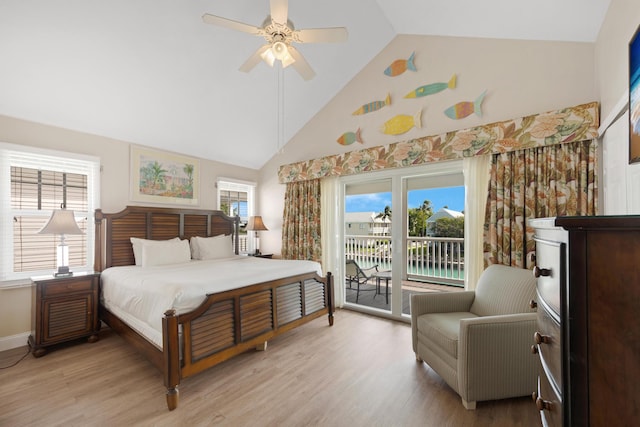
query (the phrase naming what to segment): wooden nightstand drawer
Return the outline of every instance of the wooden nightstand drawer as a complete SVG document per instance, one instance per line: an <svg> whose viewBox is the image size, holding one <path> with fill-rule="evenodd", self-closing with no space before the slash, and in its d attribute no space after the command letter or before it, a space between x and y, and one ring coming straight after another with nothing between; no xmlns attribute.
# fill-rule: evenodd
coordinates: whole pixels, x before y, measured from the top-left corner
<svg viewBox="0 0 640 427"><path fill-rule="evenodd" d="M94 276L87 276L77 279L70 278L50 280L45 282L43 288L43 296L53 296L77 292L82 292L91 291L94 285L92 281L96 279Z"/></svg>

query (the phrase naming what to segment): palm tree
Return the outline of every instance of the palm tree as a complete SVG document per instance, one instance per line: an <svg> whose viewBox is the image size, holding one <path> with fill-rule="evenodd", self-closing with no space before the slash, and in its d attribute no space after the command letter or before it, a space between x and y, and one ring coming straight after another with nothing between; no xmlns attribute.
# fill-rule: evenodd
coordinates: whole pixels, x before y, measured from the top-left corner
<svg viewBox="0 0 640 427"><path fill-rule="evenodd" d="M183 170L187 176L188 180L188 182L186 188L187 193L191 196L193 195L193 181L194 165L192 164L185 164L183 168Z"/></svg>
<svg viewBox="0 0 640 427"><path fill-rule="evenodd" d="M384 211L377 214L375 218L380 218L384 221L388 220L386 219L391 220L392 215L392 211L390 207L389 205L385 206Z"/></svg>
<svg viewBox="0 0 640 427"><path fill-rule="evenodd" d="M429 218L433 213L433 207L431 201L427 200L424 200L420 208L420 210L424 211L427 215Z"/></svg>
<svg viewBox="0 0 640 427"><path fill-rule="evenodd" d="M168 171L162 167L162 166L158 161L154 161L153 165L150 165L150 169L152 176L152 180L154 189L158 189L163 187L165 176Z"/></svg>
<svg viewBox="0 0 640 427"><path fill-rule="evenodd" d="M378 213L375 217L377 220L378 218L382 219L383 223L386 228L388 219L389 223L391 221L392 213L390 206L386 205L383 212Z"/></svg>

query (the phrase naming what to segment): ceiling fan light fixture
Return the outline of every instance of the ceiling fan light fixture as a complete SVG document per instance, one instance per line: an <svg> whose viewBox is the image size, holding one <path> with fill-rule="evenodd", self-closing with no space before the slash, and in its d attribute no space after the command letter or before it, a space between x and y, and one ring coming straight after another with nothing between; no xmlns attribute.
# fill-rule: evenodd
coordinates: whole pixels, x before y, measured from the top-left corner
<svg viewBox="0 0 640 427"><path fill-rule="evenodd" d="M281 60L283 68L285 68L294 63L295 61L295 60L287 51L287 53Z"/></svg>
<svg viewBox="0 0 640 427"><path fill-rule="evenodd" d="M266 49L265 51L260 54L261 58L269 65L273 67L276 57L273 52L272 49Z"/></svg>
<svg viewBox="0 0 640 427"><path fill-rule="evenodd" d="M277 41L275 42L274 42L271 49L276 59L278 59L282 61L285 57L289 55L288 49L285 43L281 41Z"/></svg>

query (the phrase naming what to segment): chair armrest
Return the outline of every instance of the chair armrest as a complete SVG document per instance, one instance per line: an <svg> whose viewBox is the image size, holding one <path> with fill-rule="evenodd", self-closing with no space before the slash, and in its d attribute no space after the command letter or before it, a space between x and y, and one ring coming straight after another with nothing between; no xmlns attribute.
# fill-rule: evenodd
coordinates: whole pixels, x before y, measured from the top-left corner
<svg viewBox="0 0 640 427"><path fill-rule="evenodd" d="M468 401L498 399L507 396L527 395L534 391L537 373L537 358L530 352L533 341L533 335L536 330L536 313L513 314L462 319L460 323L458 357L458 372L459 392L462 398Z"/></svg>
<svg viewBox="0 0 640 427"><path fill-rule="evenodd" d="M475 298L475 291L462 291L460 292L419 293L411 295L410 305L412 318L428 313L447 312L468 312Z"/></svg>
<svg viewBox="0 0 640 427"><path fill-rule="evenodd" d="M468 312L476 295L474 291L462 291L460 292L421 293L411 295L410 304L412 336L414 352L416 350L417 336L417 318L421 315L429 313L448 312Z"/></svg>
<svg viewBox="0 0 640 427"><path fill-rule="evenodd" d="M366 276L370 276L369 272L378 272L378 266L376 263L376 265L366 268L361 268L361 270Z"/></svg>

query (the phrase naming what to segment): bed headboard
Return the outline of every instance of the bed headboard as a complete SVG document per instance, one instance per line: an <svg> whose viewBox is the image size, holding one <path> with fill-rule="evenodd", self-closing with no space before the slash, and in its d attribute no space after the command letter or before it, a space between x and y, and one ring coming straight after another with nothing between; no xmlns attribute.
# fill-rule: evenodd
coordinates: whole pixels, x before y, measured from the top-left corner
<svg viewBox="0 0 640 427"><path fill-rule="evenodd" d="M236 254L238 254L239 244L238 230L240 217L228 217L224 212L216 210L207 210L151 207L147 206L128 206L118 213L104 214L100 208L95 211L95 253L94 270L99 272L109 267L131 265L135 264L132 247L129 238L134 237L155 240L164 240L176 237L186 239L196 236L208 237L229 234Z"/></svg>

